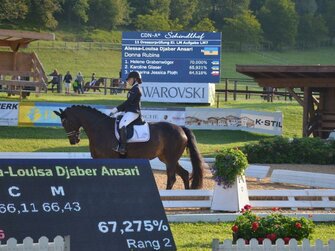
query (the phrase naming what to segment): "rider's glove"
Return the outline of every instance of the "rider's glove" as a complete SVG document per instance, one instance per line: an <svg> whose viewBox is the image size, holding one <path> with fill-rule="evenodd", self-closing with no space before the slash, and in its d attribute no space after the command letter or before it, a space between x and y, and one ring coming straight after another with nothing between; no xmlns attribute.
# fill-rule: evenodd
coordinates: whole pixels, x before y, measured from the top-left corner
<svg viewBox="0 0 335 251"><path fill-rule="evenodd" d="M112 109L110 115L111 116L118 112L118 109L116 107Z"/></svg>

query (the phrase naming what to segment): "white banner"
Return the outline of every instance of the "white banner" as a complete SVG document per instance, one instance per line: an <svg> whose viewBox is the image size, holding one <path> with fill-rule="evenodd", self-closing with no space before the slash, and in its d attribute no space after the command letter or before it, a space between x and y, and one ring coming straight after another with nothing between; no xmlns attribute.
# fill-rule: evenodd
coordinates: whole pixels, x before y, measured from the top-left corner
<svg viewBox="0 0 335 251"><path fill-rule="evenodd" d="M181 83L183 84L176 83L144 82L142 85L142 101L154 102L175 103L200 103L213 104L215 99L215 84L205 83Z"/></svg>
<svg viewBox="0 0 335 251"><path fill-rule="evenodd" d="M18 113L19 103L17 102L4 102L0 101L0 126L17 126L18 124Z"/></svg>
<svg viewBox="0 0 335 251"><path fill-rule="evenodd" d="M270 134L277 135L282 135L282 112L262 112L247 110L234 109L230 109L192 108L186 108L186 118L185 123L188 128L193 129L225 130L240 130L253 132Z"/></svg>
<svg viewBox="0 0 335 251"><path fill-rule="evenodd" d="M180 109L176 108L169 109L151 108L143 108L141 112L143 120L147 121L148 122L162 122L160 121L168 122L181 126L185 126L185 109L183 108Z"/></svg>

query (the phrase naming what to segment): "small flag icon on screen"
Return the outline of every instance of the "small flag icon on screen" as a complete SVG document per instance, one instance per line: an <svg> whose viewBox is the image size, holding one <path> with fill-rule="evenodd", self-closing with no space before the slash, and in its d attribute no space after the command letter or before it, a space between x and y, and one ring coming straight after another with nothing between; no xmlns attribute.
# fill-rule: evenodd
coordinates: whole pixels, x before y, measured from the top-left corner
<svg viewBox="0 0 335 251"><path fill-rule="evenodd" d="M205 56L212 56L219 55L219 52L218 47L203 47L205 48L201 51L203 52Z"/></svg>
<svg viewBox="0 0 335 251"><path fill-rule="evenodd" d="M219 74L219 71L212 71L211 74L213 76L219 76L220 72Z"/></svg>
<svg viewBox="0 0 335 251"><path fill-rule="evenodd" d="M219 61L216 60L211 62L213 66L214 65L219 65Z"/></svg>
<svg viewBox="0 0 335 251"><path fill-rule="evenodd" d="M219 71L219 66L213 66L210 68L214 71Z"/></svg>

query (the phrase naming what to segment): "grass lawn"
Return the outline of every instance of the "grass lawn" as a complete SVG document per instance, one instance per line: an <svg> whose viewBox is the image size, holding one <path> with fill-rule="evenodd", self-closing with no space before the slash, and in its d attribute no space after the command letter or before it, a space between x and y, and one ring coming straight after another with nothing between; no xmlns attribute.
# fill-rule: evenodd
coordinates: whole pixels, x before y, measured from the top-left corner
<svg viewBox="0 0 335 251"><path fill-rule="evenodd" d="M88 79L94 71L98 76L113 77L117 77L121 66L121 51L113 50L92 50L48 49L41 49L36 51L47 73L51 73L53 69L57 69L64 75L67 70L70 70L74 75L80 70ZM270 64L274 65L279 64L283 65L290 64L301 64L306 65L310 64L314 65L318 64L325 65L334 64L335 48L328 47L324 48L307 50L294 50L282 52L273 52L269 51L263 52L222 52L222 64L221 77L228 78L247 78L247 77L236 72L235 69L236 64ZM51 47L52 42L44 42L44 44L50 44Z"/></svg>
<svg viewBox="0 0 335 251"><path fill-rule="evenodd" d="M170 223L170 225L178 250L211 250L211 245L212 239L219 239L220 242L226 239L232 239L232 223ZM323 241L323 243L327 243L329 239L334 239L335 235L335 223L317 223L315 229L315 230L311 237L311 242L315 244L315 240L319 239Z"/></svg>

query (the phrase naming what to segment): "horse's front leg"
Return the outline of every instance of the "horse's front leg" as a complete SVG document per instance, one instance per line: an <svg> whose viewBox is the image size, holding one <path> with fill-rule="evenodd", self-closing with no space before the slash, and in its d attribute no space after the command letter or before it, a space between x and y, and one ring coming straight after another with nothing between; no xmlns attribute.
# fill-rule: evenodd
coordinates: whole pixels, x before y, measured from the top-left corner
<svg viewBox="0 0 335 251"><path fill-rule="evenodd" d="M173 186L176 181L176 164L166 164L167 180L167 184L166 189L168 190L172 189Z"/></svg>

